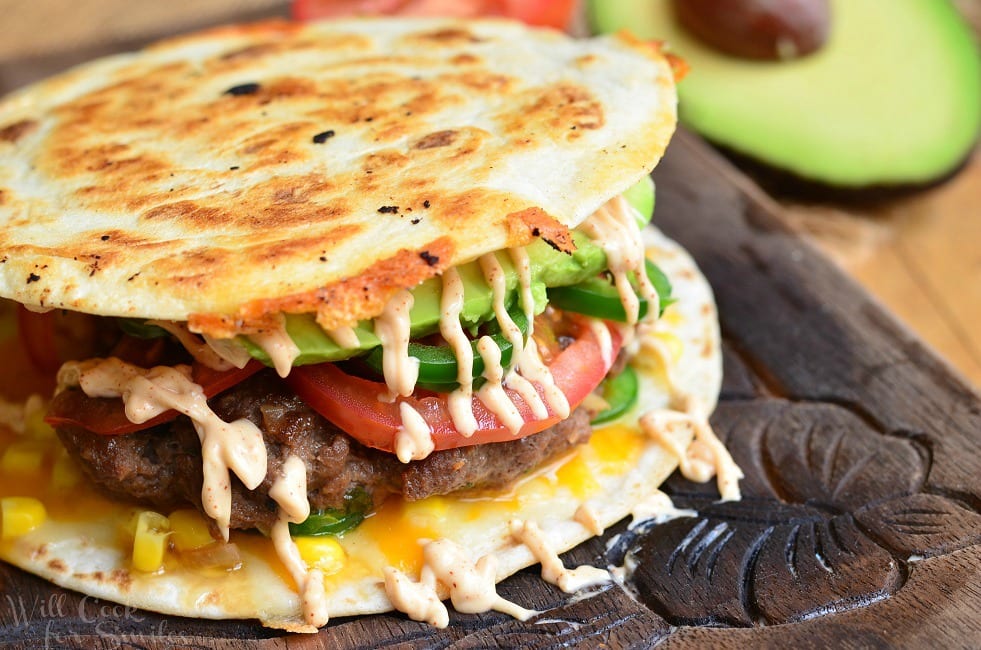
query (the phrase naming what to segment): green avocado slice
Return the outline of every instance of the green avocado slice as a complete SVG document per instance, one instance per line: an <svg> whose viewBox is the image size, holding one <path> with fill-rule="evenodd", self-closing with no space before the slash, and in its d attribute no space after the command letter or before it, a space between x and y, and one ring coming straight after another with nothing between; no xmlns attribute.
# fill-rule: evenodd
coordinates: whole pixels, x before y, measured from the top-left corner
<svg viewBox="0 0 981 650"><path fill-rule="evenodd" d="M573 231L573 239L577 248L571 255L555 250L540 240L527 247L532 277L532 294L536 306L535 313L540 313L547 304L546 288L574 285L593 278L607 267L605 252L581 233ZM343 360L367 352L381 345L370 322L360 323L354 330L360 344L355 348L345 348L337 344L316 322L312 314L291 314L286 317L286 332L301 351L293 365L304 365ZM478 263L472 262L457 267L464 287L464 302L460 318L464 327L474 328L494 317L492 289L486 282ZM432 278L412 290L414 301L410 314L410 332L414 338L438 332L440 316L441 278ZM653 181L646 175L625 193L625 197L638 212L639 225L646 225L652 215L655 201ZM507 255L499 254L498 259L505 273L507 291L506 302L509 306L517 300L518 275ZM238 338L253 357L267 365L272 365L268 354L245 337Z"/></svg>
<svg viewBox="0 0 981 650"><path fill-rule="evenodd" d="M789 61L761 61L742 59L720 53L689 34L675 21L669 0L589 0L592 28L602 33L627 28L642 38L666 41L671 51L685 59L692 69L678 86L680 121L716 143L803 178L841 187L927 183L950 172L969 154L981 124L981 62L971 33L949 1L933 0L831 0L831 34L825 46L811 55Z"/></svg>

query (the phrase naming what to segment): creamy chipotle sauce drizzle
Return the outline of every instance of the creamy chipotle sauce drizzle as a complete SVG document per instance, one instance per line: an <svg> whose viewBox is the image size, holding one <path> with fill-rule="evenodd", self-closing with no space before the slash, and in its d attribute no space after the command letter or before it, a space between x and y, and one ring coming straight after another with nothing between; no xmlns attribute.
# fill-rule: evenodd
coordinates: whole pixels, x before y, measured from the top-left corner
<svg viewBox="0 0 981 650"><path fill-rule="evenodd" d="M279 515L269 534L277 555L289 571L296 583L305 622L314 628L322 627L329 621L322 571L308 568L290 534L289 523L302 523L310 515L310 508L307 496L306 468L302 460L295 456L289 456L283 463L282 472L270 489L269 494L279 507Z"/></svg>
<svg viewBox="0 0 981 650"><path fill-rule="evenodd" d="M671 408L654 410L641 417L640 424L644 432L673 453L678 458L680 471L687 479L698 482L705 482L715 474L719 491L723 501L732 501L741 499L739 481L744 475L723 444L714 433L708 421L710 413L707 407L694 396L680 389L673 378L671 352L655 337L649 336L645 338L646 349L660 356L669 387ZM666 432L673 426L691 426L694 436L693 444L687 448L677 445Z"/></svg>
<svg viewBox="0 0 981 650"><path fill-rule="evenodd" d="M383 374L389 392L378 397L383 401L392 402L399 396L410 396L414 391L418 376L419 360L408 355L408 347L410 340L410 318L409 314L414 302L412 294L406 290L401 290L387 302L382 314L375 319L374 332L381 342L383 363Z"/></svg>
<svg viewBox="0 0 981 650"><path fill-rule="evenodd" d="M203 465L202 503L205 511L216 522L226 542L228 538L231 509L231 470L249 490L255 489L265 477L267 469L266 450L261 430L245 418L231 423L222 421L209 407L202 388L190 379L190 366L142 368L114 358L65 363L58 373L58 387L78 386L90 397L122 398L127 418L133 423L142 423L165 411L173 409L189 417L201 441Z"/></svg>
<svg viewBox="0 0 981 650"><path fill-rule="evenodd" d="M293 362L300 355L300 349L291 338L286 330L285 314L278 314L275 325L249 336L250 340L268 355L279 377L285 377L289 375Z"/></svg>
<svg viewBox="0 0 981 650"><path fill-rule="evenodd" d="M599 209L582 224L581 228L606 254L609 271L612 275L630 325L636 323L639 316L639 299L629 280L631 272L635 278L641 294L648 302L648 314L659 314L659 297L646 274L645 261L645 250L633 208L622 196L617 196Z"/></svg>
<svg viewBox="0 0 981 650"><path fill-rule="evenodd" d="M347 327L342 327L334 328L326 331L329 337L341 348L356 348L360 346L360 341L354 328L347 325Z"/></svg>
<svg viewBox="0 0 981 650"><path fill-rule="evenodd" d="M585 564L574 569L565 568L559 556L548 542L544 533L536 522L513 520L509 524L509 532L514 539L528 548L542 567L542 579L558 587L565 593L572 593L585 588L610 582L611 578L608 571Z"/></svg>
<svg viewBox="0 0 981 650"><path fill-rule="evenodd" d="M395 568L390 567L385 570L385 585L386 593L395 608L405 613L415 620L427 621L438 627L445 627L449 621L444 608L440 611L438 586L442 586L447 592L455 610L462 613L478 613L494 610L504 613L524 622L538 613L522 607L501 597L496 591L498 561L495 555L485 555L474 562L468 552L461 546L449 540L442 539L426 543L423 553L424 563L420 573L420 580L416 582Z"/></svg>
<svg viewBox="0 0 981 650"><path fill-rule="evenodd" d="M458 271L454 267L443 272L441 302L440 333L450 346L457 361L457 381L459 386L448 395L448 407L454 426L461 435L468 438L476 431L478 424L473 414L472 402L473 396L473 351L470 342L463 329L460 318L464 300L464 287Z"/></svg>
<svg viewBox="0 0 981 650"><path fill-rule="evenodd" d="M422 415L406 402L400 402L399 406L402 425L396 435L395 444L396 455L402 463L407 463L413 460L419 460L427 458L433 451L435 446L433 441L431 428Z"/></svg>

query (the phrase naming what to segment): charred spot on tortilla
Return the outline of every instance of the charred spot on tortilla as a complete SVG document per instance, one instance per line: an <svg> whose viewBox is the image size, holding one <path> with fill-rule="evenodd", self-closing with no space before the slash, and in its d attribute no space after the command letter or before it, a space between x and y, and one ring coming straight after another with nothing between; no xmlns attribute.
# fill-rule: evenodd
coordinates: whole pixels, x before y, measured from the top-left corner
<svg viewBox="0 0 981 650"><path fill-rule="evenodd" d="M0 142L15 143L24 136L36 130L38 126L37 120L24 119L5 126L0 128Z"/></svg>
<svg viewBox="0 0 981 650"><path fill-rule="evenodd" d="M251 95L257 93L261 87L259 83L252 82L248 83L245 83L230 87L223 93L228 95L235 96Z"/></svg>

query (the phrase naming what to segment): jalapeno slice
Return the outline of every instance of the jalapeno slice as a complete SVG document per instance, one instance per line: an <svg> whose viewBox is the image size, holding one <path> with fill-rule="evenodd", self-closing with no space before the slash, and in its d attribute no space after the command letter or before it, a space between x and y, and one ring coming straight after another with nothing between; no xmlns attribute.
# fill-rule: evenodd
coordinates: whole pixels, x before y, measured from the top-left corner
<svg viewBox="0 0 981 650"><path fill-rule="evenodd" d="M592 418L591 423L595 425L607 423L618 418L635 405L639 395L639 380L635 370L628 365L624 367L623 371L615 376L605 379L601 387L601 396L609 406Z"/></svg>
<svg viewBox="0 0 981 650"><path fill-rule="evenodd" d="M611 280L598 276L574 285L553 288L548 290L549 303L561 309L598 318L620 322L627 322L627 316L617 290ZM671 283L662 271L651 260L645 260L646 273L658 294L660 306L660 315L668 305L674 301L671 295ZM648 312L648 300L639 295L639 318L643 318Z"/></svg>
<svg viewBox="0 0 981 650"><path fill-rule="evenodd" d="M408 355L419 360L419 371L417 384L421 387L442 392L447 392L457 387L458 368L456 356L449 345L428 345L410 341L408 348ZM489 336L501 350L501 363L505 368L510 365L513 352L513 346L500 330L495 321L491 321ZM383 372L383 350L381 346L373 349L364 359L365 363L379 374ZM523 337L527 337L530 325L522 309L512 308L508 313L521 332ZM477 349L477 340L471 342L473 353L473 378L479 378L484 370L483 360Z"/></svg>
<svg viewBox="0 0 981 650"><path fill-rule="evenodd" d="M363 488L356 487L344 495L344 507L335 509L326 509L314 511L301 523L289 523L291 536L314 536L339 535L358 526L364 519L371 507L371 498Z"/></svg>

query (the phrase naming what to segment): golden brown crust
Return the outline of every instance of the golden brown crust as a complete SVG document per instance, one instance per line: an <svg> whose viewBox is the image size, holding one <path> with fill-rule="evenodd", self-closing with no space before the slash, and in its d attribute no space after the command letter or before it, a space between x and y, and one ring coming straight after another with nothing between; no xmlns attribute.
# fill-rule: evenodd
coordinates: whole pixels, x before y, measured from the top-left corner
<svg viewBox="0 0 981 650"><path fill-rule="evenodd" d="M219 28L161 42L138 53L100 60L0 100L0 295L26 303L104 314L191 321L204 332L229 334L233 323L255 323L274 310L315 310L323 323L342 324L375 314L388 294L490 251L521 245L538 235L564 249L572 245L567 230L654 167L674 127L674 94L670 68L656 48L614 36L585 42L503 21L355 20L337 23L303 24L275 21ZM439 265L420 264L419 253L438 249ZM365 286L379 294L365 301L353 287Z"/></svg>

